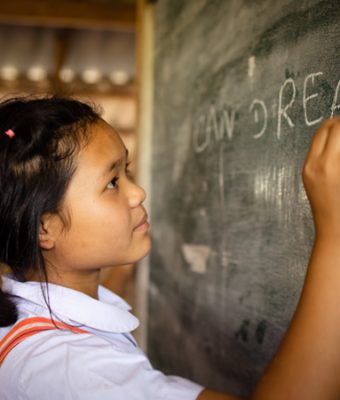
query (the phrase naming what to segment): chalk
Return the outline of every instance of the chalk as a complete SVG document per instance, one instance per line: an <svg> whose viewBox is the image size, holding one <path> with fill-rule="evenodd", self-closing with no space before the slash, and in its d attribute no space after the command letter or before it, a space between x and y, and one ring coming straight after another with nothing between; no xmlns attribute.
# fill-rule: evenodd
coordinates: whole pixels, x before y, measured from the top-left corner
<svg viewBox="0 0 340 400"><path fill-rule="evenodd" d="M248 74L249 78L252 78L254 76L254 72L256 67L256 60L255 56L251 56L248 60Z"/></svg>

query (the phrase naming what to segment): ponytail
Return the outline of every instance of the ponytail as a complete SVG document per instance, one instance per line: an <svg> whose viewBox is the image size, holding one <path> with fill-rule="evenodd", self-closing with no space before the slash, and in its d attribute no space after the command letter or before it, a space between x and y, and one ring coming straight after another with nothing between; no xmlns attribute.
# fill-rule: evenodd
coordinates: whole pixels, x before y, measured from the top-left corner
<svg viewBox="0 0 340 400"><path fill-rule="evenodd" d="M16 306L12 300L10 295L4 292L3 292L0 287L0 327L5 327L13 324L17 321L18 317Z"/></svg>

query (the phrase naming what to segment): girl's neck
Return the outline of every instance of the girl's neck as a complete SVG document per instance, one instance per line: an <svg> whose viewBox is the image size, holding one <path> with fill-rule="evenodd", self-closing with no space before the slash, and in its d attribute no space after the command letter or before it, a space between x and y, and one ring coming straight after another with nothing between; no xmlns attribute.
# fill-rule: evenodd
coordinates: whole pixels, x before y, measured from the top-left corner
<svg viewBox="0 0 340 400"><path fill-rule="evenodd" d="M61 274L58 271L48 270L48 283L54 284L69 288L83 293L95 299L98 299L98 289L100 281L100 270L90 271L68 271ZM29 276L29 280L36 281L41 281L36 273L34 273Z"/></svg>

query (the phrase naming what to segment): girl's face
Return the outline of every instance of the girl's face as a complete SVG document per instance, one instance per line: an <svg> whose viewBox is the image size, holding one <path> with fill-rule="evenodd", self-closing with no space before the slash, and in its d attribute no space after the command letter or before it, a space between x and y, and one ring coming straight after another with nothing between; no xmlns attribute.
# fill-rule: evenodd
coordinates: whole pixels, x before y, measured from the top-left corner
<svg viewBox="0 0 340 400"><path fill-rule="evenodd" d="M145 199L145 194L144 190L132 182L127 171L127 151L121 139L114 129L104 122L104 120L92 126L92 133L89 143L81 150L77 159L78 166L68 188L63 206L70 219L70 226L59 230L54 247L47 256L52 257L50 261L60 269L67 270L83 270L99 269L105 267L133 263L141 259L149 252L151 243L148 231L149 227L146 212L142 204Z"/></svg>

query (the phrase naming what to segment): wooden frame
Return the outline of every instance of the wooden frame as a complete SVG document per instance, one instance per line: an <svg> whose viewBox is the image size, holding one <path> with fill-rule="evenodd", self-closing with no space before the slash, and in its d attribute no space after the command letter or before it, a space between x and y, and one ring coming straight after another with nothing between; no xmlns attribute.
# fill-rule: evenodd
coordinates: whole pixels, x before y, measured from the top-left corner
<svg viewBox="0 0 340 400"><path fill-rule="evenodd" d="M146 190L147 196L145 204L148 211L150 211L151 199L151 166L152 158L151 151L153 111L153 61L154 39L154 6L149 0L138 0L137 7L137 91L137 182ZM149 258L147 257L140 262L136 271L136 313L141 322L141 327L137 330L136 335L138 341L143 350L147 350L148 297L149 289Z"/></svg>
<svg viewBox="0 0 340 400"><path fill-rule="evenodd" d="M5 0L0 2L0 23L19 23L32 25L80 28L97 28L105 29L116 28L134 30L136 22L136 6L113 0L105 2L65 0L58 0L58 2L51 0Z"/></svg>

